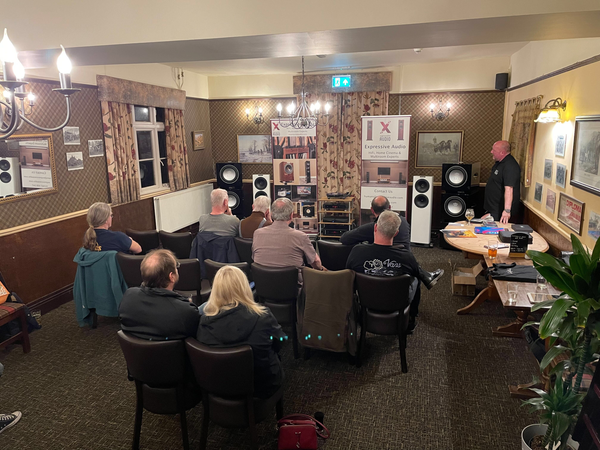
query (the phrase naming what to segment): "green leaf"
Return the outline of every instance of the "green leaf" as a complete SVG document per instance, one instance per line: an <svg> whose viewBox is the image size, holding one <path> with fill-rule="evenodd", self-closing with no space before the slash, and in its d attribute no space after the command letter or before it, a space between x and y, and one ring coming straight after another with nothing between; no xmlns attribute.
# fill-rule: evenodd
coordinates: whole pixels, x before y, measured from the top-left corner
<svg viewBox="0 0 600 450"><path fill-rule="evenodd" d="M521 331L522 330L530 326L539 326L539 322L531 321L526 323L521 327Z"/></svg>
<svg viewBox="0 0 600 450"><path fill-rule="evenodd" d="M557 301L555 300L548 300L538 303L536 303L531 307L531 311L536 311L540 309L545 309L550 307Z"/></svg>
<svg viewBox="0 0 600 450"><path fill-rule="evenodd" d="M528 250L527 254L533 261L536 266L544 266L551 267L557 270L564 270L569 267L563 261L556 258L546 253L533 250Z"/></svg>
<svg viewBox="0 0 600 450"><path fill-rule="evenodd" d="M562 298L555 301L550 310L545 313L540 322L540 337L545 339L555 332L558 329L567 310L575 304L573 300L569 300Z"/></svg>
<svg viewBox="0 0 600 450"><path fill-rule="evenodd" d="M591 261L590 260L590 256L587 250L576 235L572 233L571 235L571 239L574 255L581 255L584 259L586 265L589 265Z"/></svg>
<svg viewBox="0 0 600 450"><path fill-rule="evenodd" d="M590 304L588 300L583 300L585 301L580 302L577 304L577 308L578 326L585 326L586 323L590 312Z"/></svg>
<svg viewBox="0 0 600 450"><path fill-rule="evenodd" d="M565 353L569 350L568 348L560 345L558 345L549 349L545 355L540 363L540 368L545 369L556 357L561 355Z"/></svg>
<svg viewBox="0 0 600 450"><path fill-rule="evenodd" d="M574 274L573 276L573 280L576 288L578 292L587 296L589 288L589 286L587 282L583 277L578 274Z"/></svg>
<svg viewBox="0 0 600 450"><path fill-rule="evenodd" d="M593 263L597 263L600 259L600 239L598 239L595 244L591 257L591 262Z"/></svg>
<svg viewBox="0 0 600 450"><path fill-rule="evenodd" d="M591 272L591 268L589 264L585 260L584 256L577 254L572 254L569 260L570 262L570 267L573 274L577 274L585 279L589 279Z"/></svg>

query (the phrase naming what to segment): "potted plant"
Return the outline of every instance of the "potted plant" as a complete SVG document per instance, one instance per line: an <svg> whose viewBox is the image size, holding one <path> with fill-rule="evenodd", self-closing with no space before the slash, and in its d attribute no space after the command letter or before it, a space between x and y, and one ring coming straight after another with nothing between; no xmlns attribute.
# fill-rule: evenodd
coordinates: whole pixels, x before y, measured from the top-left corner
<svg viewBox="0 0 600 450"><path fill-rule="evenodd" d="M550 348L540 363L541 370L546 369L554 359L560 356L564 358L548 374L557 376L554 385L548 392L536 391L541 397L524 402L542 412L541 417L542 423L548 424L543 441L543 448L558 448L562 450L567 448L567 440L578 417L583 396L579 393L584 373L589 370L588 365L593 360L593 354L600 350L600 238L596 243L591 255L575 235L571 234L573 253L569 259L569 263L542 252L534 251L527 252L539 273L550 283L563 292L558 299L535 304L531 311L549 307L539 323L539 334L542 339L549 338Z"/></svg>

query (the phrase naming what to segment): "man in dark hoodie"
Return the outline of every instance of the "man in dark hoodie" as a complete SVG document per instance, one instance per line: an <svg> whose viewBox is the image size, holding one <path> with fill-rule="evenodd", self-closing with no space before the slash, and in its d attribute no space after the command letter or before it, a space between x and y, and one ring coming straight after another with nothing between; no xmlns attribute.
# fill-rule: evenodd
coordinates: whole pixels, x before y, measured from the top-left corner
<svg viewBox="0 0 600 450"><path fill-rule="evenodd" d="M196 335L199 319L197 306L189 299L173 291L173 289L179 278L178 270L179 264L171 250L159 249L151 252L146 255L141 264L141 272L143 283L140 287L133 287L128 289L123 296L119 309L119 314L122 330L143 339L158 340L184 339Z"/></svg>

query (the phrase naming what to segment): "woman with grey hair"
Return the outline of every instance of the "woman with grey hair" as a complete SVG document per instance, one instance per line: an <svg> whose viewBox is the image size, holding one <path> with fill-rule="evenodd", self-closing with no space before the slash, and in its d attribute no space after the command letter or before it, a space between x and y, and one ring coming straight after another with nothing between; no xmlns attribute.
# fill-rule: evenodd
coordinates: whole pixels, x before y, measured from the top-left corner
<svg viewBox="0 0 600 450"><path fill-rule="evenodd" d="M138 243L124 233L111 231L109 229L112 225L112 210L109 204L101 202L96 202L88 209L87 220L89 227L84 234L83 247L92 251L106 251L113 250L126 253L132 253L136 254L141 253L142 249Z"/></svg>

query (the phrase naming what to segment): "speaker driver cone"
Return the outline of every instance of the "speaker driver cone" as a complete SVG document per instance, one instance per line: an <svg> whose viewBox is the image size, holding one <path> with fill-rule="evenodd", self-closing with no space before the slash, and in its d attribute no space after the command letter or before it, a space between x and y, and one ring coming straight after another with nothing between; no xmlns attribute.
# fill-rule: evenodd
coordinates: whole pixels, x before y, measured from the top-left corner
<svg viewBox="0 0 600 450"><path fill-rule="evenodd" d="M230 208L232 210L236 208L240 203L240 199L238 195L236 193L232 192L228 192L228 204Z"/></svg>
<svg viewBox="0 0 600 450"><path fill-rule="evenodd" d="M430 186L429 182L425 179L419 179L415 184L415 188L417 192L421 193L425 193L429 190Z"/></svg>
<svg viewBox="0 0 600 450"><path fill-rule="evenodd" d="M423 194L418 194L414 199L414 203L416 207L420 208L424 208L428 206L429 202L429 200L427 196Z"/></svg>
<svg viewBox="0 0 600 450"><path fill-rule="evenodd" d="M0 160L0 170L4 171L8 171L11 167L11 165L9 161L7 160Z"/></svg>
<svg viewBox="0 0 600 450"><path fill-rule="evenodd" d="M466 171L463 167L459 166L454 166L449 169L446 173L446 179L447 183L453 187L462 187L466 183L468 176Z"/></svg>
<svg viewBox="0 0 600 450"><path fill-rule="evenodd" d="M5 183L9 183L12 179L11 174L7 172L4 172L0 173L0 182Z"/></svg>
<svg viewBox="0 0 600 450"><path fill-rule="evenodd" d="M225 182L231 184L237 181L238 177L239 177L239 173L236 167L230 165L226 165L221 168L220 174L220 178Z"/></svg>
<svg viewBox="0 0 600 450"><path fill-rule="evenodd" d="M267 180L263 177L257 177L255 180L254 184L255 188L260 190L264 190L267 188L268 184Z"/></svg>
<svg viewBox="0 0 600 450"><path fill-rule="evenodd" d="M447 199L444 204L444 209L446 213L452 217L459 217L463 215L466 209L466 204L464 200L459 197L454 196Z"/></svg>
<svg viewBox="0 0 600 450"><path fill-rule="evenodd" d="M290 174L294 173L293 172L293 165L288 163L284 166L284 169L285 173Z"/></svg>
<svg viewBox="0 0 600 450"><path fill-rule="evenodd" d="M268 198L268 194L266 192L262 191L257 191L255 195L255 199L256 198L263 196L267 196Z"/></svg>

